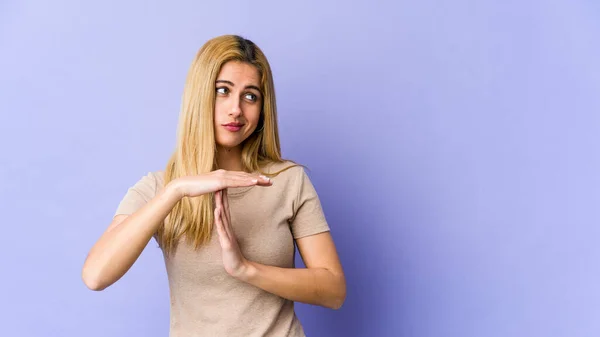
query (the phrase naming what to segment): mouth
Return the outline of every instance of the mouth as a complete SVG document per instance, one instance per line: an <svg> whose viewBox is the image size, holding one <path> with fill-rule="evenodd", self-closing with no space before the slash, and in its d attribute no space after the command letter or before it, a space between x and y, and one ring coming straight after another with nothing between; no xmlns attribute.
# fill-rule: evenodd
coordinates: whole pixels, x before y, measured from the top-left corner
<svg viewBox="0 0 600 337"><path fill-rule="evenodd" d="M245 125L241 123L230 123L226 124L223 124L224 128L230 131L235 132L239 131Z"/></svg>

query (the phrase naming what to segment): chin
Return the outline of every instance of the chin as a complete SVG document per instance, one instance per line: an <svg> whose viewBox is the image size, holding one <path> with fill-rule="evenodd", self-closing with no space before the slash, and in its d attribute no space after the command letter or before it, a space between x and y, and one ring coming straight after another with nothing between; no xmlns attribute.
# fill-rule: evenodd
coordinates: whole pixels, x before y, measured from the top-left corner
<svg viewBox="0 0 600 337"><path fill-rule="evenodd" d="M223 148L227 148L230 149L238 147L244 142L242 141L237 140L233 140L227 139L229 140L217 140L216 145Z"/></svg>

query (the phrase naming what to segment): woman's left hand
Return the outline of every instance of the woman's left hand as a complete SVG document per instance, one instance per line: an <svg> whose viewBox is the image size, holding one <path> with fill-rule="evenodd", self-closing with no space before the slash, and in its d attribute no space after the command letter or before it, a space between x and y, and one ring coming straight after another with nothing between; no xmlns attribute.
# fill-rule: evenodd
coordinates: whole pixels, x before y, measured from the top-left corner
<svg viewBox="0 0 600 337"><path fill-rule="evenodd" d="M245 271L248 262L242 254L232 228L226 189L215 192L216 205L214 213L215 220L215 224L219 238L219 240L222 250L222 255L224 267L228 274L237 278L241 276Z"/></svg>

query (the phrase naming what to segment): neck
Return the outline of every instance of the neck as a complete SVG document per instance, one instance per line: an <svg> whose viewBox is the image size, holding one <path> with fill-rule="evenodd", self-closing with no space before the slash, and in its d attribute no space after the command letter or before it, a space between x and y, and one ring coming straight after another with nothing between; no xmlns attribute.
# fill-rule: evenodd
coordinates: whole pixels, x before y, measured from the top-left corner
<svg viewBox="0 0 600 337"><path fill-rule="evenodd" d="M229 148L224 148L219 146L217 148L216 159L218 167L225 170L232 171L243 171L243 167L241 159L241 147Z"/></svg>

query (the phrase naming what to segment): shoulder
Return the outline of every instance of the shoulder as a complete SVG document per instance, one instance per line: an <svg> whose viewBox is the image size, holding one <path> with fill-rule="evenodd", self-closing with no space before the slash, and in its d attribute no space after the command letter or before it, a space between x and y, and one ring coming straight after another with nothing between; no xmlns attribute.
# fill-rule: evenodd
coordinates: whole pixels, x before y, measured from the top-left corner
<svg viewBox="0 0 600 337"><path fill-rule="evenodd" d="M163 187L164 185L164 170L161 170L157 171L152 171L147 174L151 175L156 185L157 190Z"/></svg>
<svg viewBox="0 0 600 337"><path fill-rule="evenodd" d="M293 195L296 199L301 199L306 196L312 196L316 194L316 191L312 182L309 176L308 171L303 165L290 161L283 161L285 162L274 163L270 164L263 169L263 172L268 174L273 181L273 186L282 194Z"/></svg>
<svg viewBox="0 0 600 337"><path fill-rule="evenodd" d="M163 187L164 183L164 171L150 171L145 174L141 176L137 181L131 188L133 190L141 194L146 198L152 198L156 193L159 190Z"/></svg>
<svg viewBox="0 0 600 337"><path fill-rule="evenodd" d="M262 172L269 176L274 180L283 181L290 183L296 183L300 180L306 175L305 168L300 164L296 163L292 161L287 160L282 162L275 162L267 164L263 169Z"/></svg>
<svg viewBox="0 0 600 337"><path fill-rule="evenodd" d="M140 175L134 183L131 183L125 195L122 199L114 215L128 214L132 214L153 198L161 187L164 180L164 175L162 171L152 171Z"/></svg>
<svg viewBox="0 0 600 337"><path fill-rule="evenodd" d="M147 172L144 176L143 175L140 181L144 181L147 183L151 184L162 185L164 182L164 172L163 170L159 170L157 171L151 171Z"/></svg>

